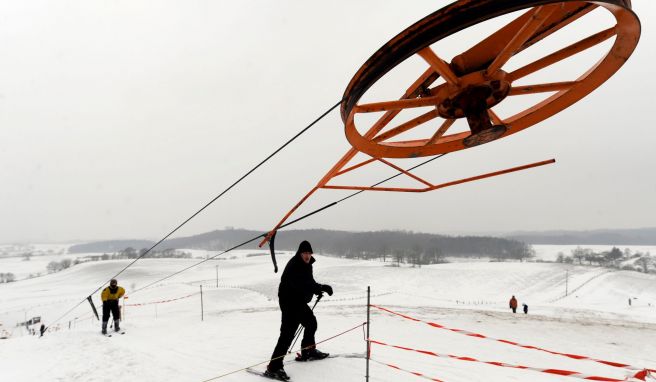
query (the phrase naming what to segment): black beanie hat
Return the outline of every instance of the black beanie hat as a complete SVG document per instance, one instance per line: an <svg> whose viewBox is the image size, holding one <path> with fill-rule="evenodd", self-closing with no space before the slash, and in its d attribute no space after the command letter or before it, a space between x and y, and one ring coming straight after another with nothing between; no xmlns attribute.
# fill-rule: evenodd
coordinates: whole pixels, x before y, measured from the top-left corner
<svg viewBox="0 0 656 382"><path fill-rule="evenodd" d="M308 252L313 253L312 247L311 246L309 242L304 240L300 244L297 253L301 253Z"/></svg>

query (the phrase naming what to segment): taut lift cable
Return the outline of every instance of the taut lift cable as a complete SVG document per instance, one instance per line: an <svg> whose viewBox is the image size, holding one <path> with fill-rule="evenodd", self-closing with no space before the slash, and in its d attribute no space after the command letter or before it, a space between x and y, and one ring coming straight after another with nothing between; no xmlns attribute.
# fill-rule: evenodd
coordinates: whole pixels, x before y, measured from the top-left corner
<svg viewBox="0 0 656 382"><path fill-rule="evenodd" d="M142 254L135 259L104 283L97 288L86 297L51 323L46 329L63 318L87 300L91 303L90 297L97 292L112 279L117 277L139 260L144 257L160 244L208 207L248 176L296 139L317 123L338 106L342 103L342 99L317 118L282 145L237 180L198 210L152 246Z"/></svg>
<svg viewBox="0 0 656 382"><path fill-rule="evenodd" d="M215 258L252 242L260 238L265 238L268 232L264 233L249 239L226 250L208 258L177 271L163 278L151 283L132 292L133 294L188 270ZM338 204L339 203L364 192L364 190L360 190L350 195L338 200L325 205L296 219L290 221L281 226L280 229L291 225L299 221L325 210ZM441 154L425 161L412 167L406 171L412 170L429 163L447 154ZM376 186L393 179L404 174L400 171L398 174L391 176L372 185L372 187Z"/></svg>

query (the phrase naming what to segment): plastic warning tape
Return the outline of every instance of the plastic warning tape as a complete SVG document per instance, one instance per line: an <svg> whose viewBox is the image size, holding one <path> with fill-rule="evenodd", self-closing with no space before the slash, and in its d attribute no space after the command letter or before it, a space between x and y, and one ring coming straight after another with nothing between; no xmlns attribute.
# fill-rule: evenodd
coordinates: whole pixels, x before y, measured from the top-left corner
<svg viewBox="0 0 656 382"><path fill-rule="evenodd" d="M368 297L365 295L361 296L335 299L331 298L325 298L321 301L328 302L335 302L350 301L366 299ZM384 292L376 294L373 294L369 297L379 297L391 294L395 292Z"/></svg>
<svg viewBox="0 0 656 382"><path fill-rule="evenodd" d="M386 308L372 304L371 307L384 311L391 314L399 316L412 321L424 323L432 327L440 329L448 330L453 332L471 337L485 339L523 348L542 351L550 354L564 356L572 359L581 360L586 360L595 362L614 367L622 368L638 372L634 377L643 380L645 379L649 372L656 372L656 370L637 367L627 364L603 360L585 356L568 353L564 353L550 350L530 345L526 345L511 341L491 337L461 329L451 328L432 322L422 320L396 312Z"/></svg>
<svg viewBox="0 0 656 382"><path fill-rule="evenodd" d="M387 366L391 368L411 374L431 381L440 382L445 382L445 381L435 378L431 377L419 372L415 372L407 370L395 365L375 360L370 358L370 361L383 365Z"/></svg>
<svg viewBox="0 0 656 382"><path fill-rule="evenodd" d="M485 361L480 360L470 357L461 356L446 354L441 354L426 350L420 350L397 345L393 345L370 339L370 343L394 348L407 351L415 352L430 356L441 358L445 358L471 362L482 363L502 367L534 371L544 373L577 378L585 380L613 382L619 382L626 381L626 379L621 379L598 376L593 376L574 371L549 368L550 369L532 367L528 366L508 364L503 362Z"/></svg>
<svg viewBox="0 0 656 382"><path fill-rule="evenodd" d="M127 304L127 303L124 305L131 306L140 306L156 304L166 303L175 301L191 297L200 293L198 292L189 295L177 298L165 300L151 302L134 304Z"/></svg>

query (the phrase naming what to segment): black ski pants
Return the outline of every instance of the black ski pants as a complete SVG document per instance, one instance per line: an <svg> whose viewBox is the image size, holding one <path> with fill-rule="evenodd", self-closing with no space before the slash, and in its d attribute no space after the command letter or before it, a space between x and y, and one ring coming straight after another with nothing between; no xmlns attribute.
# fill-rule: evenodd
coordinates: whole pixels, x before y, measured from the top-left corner
<svg viewBox="0 0 656 382"><path fill-rule="evenodd" d="M304 348L315 344L315 335L317 328L317 321L310 307L306 304L286 304L280 301L280 305L282 314L280 331L280 335L273 353L271 357L273 359L269 364L269 369L276 370L283 367L283 357L287 352L292 343L299 324L304 327L304 334L301 343L301 347Z"/></svg>
<svg viewBox="0 0 656 382"><path fill-rule="evenodd" d="M120 319L120 315L119 300L108 300L103 302L102 308L103 312L102 321L106 323L109 319L110 313L111 311L112 316L115 321Z"/></svg>

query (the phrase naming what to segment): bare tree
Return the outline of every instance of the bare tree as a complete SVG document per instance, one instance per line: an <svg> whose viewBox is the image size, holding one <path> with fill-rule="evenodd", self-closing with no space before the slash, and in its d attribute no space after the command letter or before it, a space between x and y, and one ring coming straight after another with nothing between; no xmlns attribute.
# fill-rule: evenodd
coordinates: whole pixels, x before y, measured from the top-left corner
<svg viewBox="0 0 656 382"><path fill-rule="evenodd" d="M644 273L648 273L650 264L651 264L653 260L649 254L650 253L647 253L639 258L635 263L641 267L642 267Z"/></svg>

